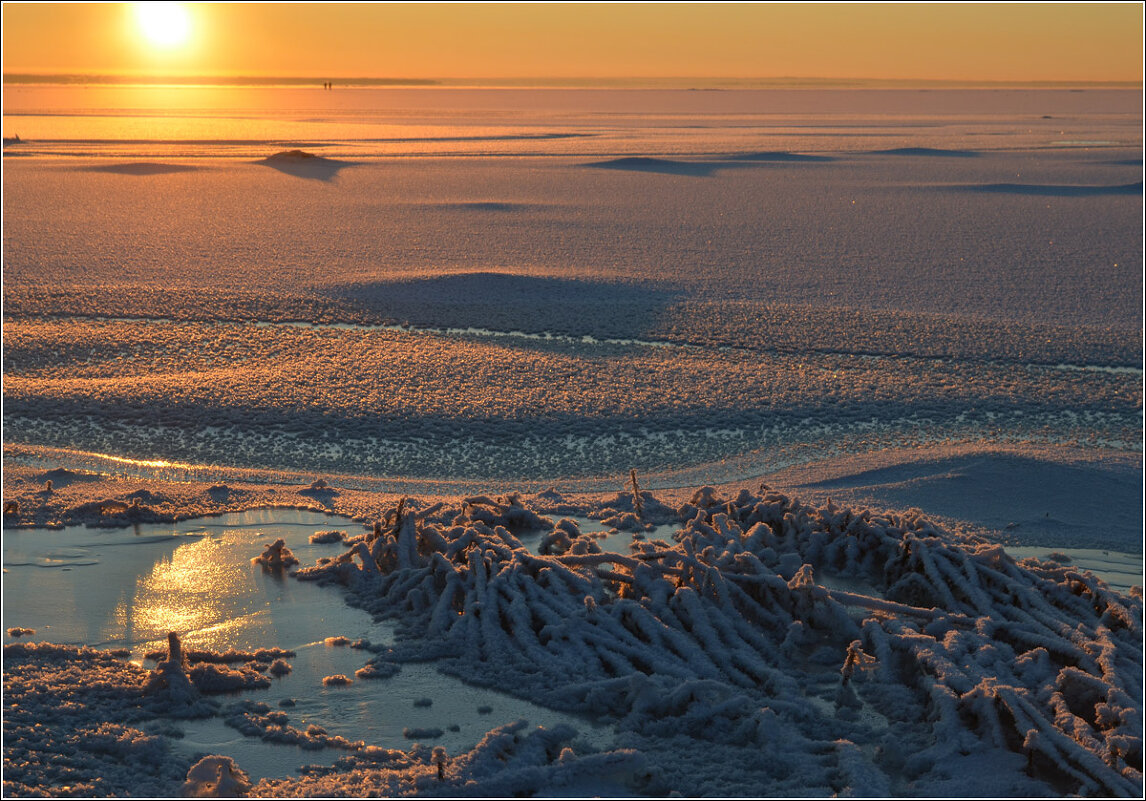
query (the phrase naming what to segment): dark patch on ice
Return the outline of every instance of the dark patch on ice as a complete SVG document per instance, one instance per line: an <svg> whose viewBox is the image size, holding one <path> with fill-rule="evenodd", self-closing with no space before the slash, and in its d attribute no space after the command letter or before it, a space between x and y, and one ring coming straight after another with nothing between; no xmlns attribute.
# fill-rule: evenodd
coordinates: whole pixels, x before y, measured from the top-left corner
<svg viewBox="0 0 1146 801"><path fill-rule="evenodd" d="M883 150L871 151L873 154L882 155L907 156L940 157L975 158L982 155L976 151L944 149L921 147L904 147Z"/></svg>
<svg viewBox="0 0 1146 801"><path fill-rule="evenodd" d="M636 156L619 158L607 161L590 163L582 166L604 169L653 173L698 177L708 177L719 169L728 165L698 162L689 162L647 157Z"/></svg>
<svg viewBox="0 0 1146 801"><path fill-rule="evenodd" d="M224 483L223 485L215 485L208 488L205 492L215 503L225 503L230 500L235 491Z"/></svg>
<svg viewBox="0 0 1146 801"><path fill-rule="evenodd" d="M85 168L85 171L135 176L150 176L200 171L201 167L188 165L155 163L144 163L113 164L96 166Z"/></svg>
<svg viewBox="0 0 1146 801"><path fill-rule="evenodd" d="M99 482L102 478L99 474L80 473L62 468L57 468L46 472L36 477L36 481L41 484L48 480L52 481L54 489L61 489L73 483Z"/></svg>
<svg viewBox="0 0 1146 801"><path fill-rule="evenodd" d="M127 495L127 499L138 499L140 503L154 504L167 502L170 499L161 494L154 493L145 489L141 489Z"/></svg>
<svg viewBox="0 0 1146 801"><path fill-rule="evenodd" d="M302 150L291 150L279 152L255 163L271 167L284 173L297 177L315 180L328 181L333 180L341 169L356 164L351 162L330 159Z"/></svg>
<svg viewBox="0 0 1146 801"><path fill-rule="evenodd" d="M509 202L484 201L448 203L433 206L434 208L467 211L506 213L525 213L543 210L548 207L542 204L532 204Z"/></svg>
<svg viewBox="0 0 1146 801"><path fill-rule="evenodd" d="M1142 196L1144 183L1140 181L1134 183L1118 185L1048 185L1007 183L972 185L957 188L973 192L1055 197L1129 196Z"/></svg>
<svg viewBox="0 0 1146 801"><path fill-rule="evenodd" d="M403 280L358 282L324 287L319 291L377 318L416 326L438 328L478 328L491 330L604 338L637 338L654 328L663 311L680 298L673 289L642 287L612 282L518 275L498 272L465 272ZM515 346L528 346L528 340L515 340Z"/></svg>
<svg viewBox="0 0 1146 801"><path fill-rule="evenodd" d="M328 508L333 508L333 501L341 494L336 490L325 485L319 486L317 481L315 486L297 491L299 495L308 497Z"/></svg>
<svg viewBox="0 0 1146 801"><path fill-rule="evenodd" d="M1111 160L1103 163L1114 166L1142 167L1144 162L1142 158L1133 158L1129 159L1125 159Z"/></svg>
<svg viewBox="0 0 1146 801"><path fill-rule="evenodd" d="M822 163L836 161L836 157L795 153L784 151L765 151L739 154L732 154L722 158L733 161L772 162L779 163Z"/></svg>

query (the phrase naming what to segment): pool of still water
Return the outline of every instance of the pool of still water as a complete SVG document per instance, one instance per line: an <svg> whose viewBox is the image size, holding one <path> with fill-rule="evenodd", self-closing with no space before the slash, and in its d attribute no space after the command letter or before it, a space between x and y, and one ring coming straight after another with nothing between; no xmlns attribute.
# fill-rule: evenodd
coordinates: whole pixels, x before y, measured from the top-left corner
<svg viewBox="0 0 1146 801"><path fill-rule="evenodd" d="M305 511L277 509L251 511L171 524L122 529L8 530L4 536L3 626L35 629L32 640L131 650L131 658L142 662L145 652L165 648L167 631L179 631L187 648L253 650L274 647L296 651L290 674L275 680L269 689L244 692L241 697L277 707L288 698L294 705L283 708L295 728L317 723L334 734L388 748L409 748L404 729L441 729L443 735L425 741L456 754L475 745L489 729L523 718L534 725L571 724L592 744L604 747L612 738L612 729L488 689L470 686L428 664L405 664L396 676L381 680L356 680L347 687L323 687L323 677L341 673L350 677L374 655L368 650L326 645L326 638L340 636L384 646L393 641L393 625L347 605L339 589L299 581L251 563L267 544L281 537L304 565L345 550L341 543L311 544L308 537L320 529L359 534L363 528L349 519ZM214 753L231 756L254 778L284 776L303 764L331 764L346 752L333 749L311 751L243 736L217 718L176 723L184 737L171 740L176 751L190 755ZM627 547L631 535L617 535L602 544ZM535 549L542 535L537 532L527 543Z"/></svg>

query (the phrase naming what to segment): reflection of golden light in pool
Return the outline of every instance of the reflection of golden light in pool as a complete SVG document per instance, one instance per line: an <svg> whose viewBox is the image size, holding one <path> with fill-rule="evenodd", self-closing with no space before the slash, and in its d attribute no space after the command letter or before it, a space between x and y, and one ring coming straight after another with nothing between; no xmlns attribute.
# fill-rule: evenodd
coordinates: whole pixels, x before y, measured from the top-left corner
<svg viewBox="0 0 1146 801"><path fill-rule="evenodd" d="M205 536L196 542L180 546L169 558L156 563L150 575L138 581L134 598L120 604L116 614L117 622L139 639L165 641L167 632L178 631L189 643L199 647L226 649L233 646L233 638L227 635L231 629L249 624L249 616L233 619L233 607L226 602L249 594L254 586L249 572L235 569L234 559L228 559L224 551L234 546Z"/></svg>

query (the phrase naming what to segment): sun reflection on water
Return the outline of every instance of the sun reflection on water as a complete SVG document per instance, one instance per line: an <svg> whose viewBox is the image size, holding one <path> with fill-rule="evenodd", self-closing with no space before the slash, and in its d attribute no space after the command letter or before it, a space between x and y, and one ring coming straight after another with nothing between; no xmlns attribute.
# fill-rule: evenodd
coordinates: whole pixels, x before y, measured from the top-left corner
<svg viewBox="0 0 1146 801"><path fill-rule="evenodd" d="M156 562L150 574L138 579L133 597L122 599L115 610L113 626L135 641L164 642L168 631L178 631L187 643L196 647L224 650L234 646L239 629L249 632L253 625L258 627L258 617L269 617L266 609L241 609L244 600L253 598L257 588L252 572L235 564L232 545L211 537L205 537L195 542L181 546L169 557Z"/></svg>

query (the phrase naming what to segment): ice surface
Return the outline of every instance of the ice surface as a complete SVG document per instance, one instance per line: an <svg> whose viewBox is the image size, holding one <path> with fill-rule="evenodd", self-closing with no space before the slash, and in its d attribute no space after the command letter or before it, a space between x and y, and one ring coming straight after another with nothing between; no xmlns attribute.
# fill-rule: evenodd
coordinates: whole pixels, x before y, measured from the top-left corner
<svg viewBox="0 0 1146 801"><path fill-rule="evenodd" d="M175 794L249 772L260 795L400 794L1027 795L1141 794L1142 595L1114 592L1087 571L1116 551L1117 588L1140 582L1142 439L1142 123L1140 91L866 91L176 90L167 101L195 113L155 116L156 90L6 88L5 133L18 120L21 142L4 144L4 460L30 466L5 483L5 792L23 796L53 785L78 794ZM466 486L487 495L390 509L377 526L309 540L332 520L316 514L282 526L269 515L148 528L168 514L269 502L363 513L363 486L386 492ZM660 504L656 490L758 478L781 470L799 492L705 490L685 504ZM592 507L552 493L525 501L496 493L554 485L616 489L634 467L642 484ZM80 467L156 479L136 493L105 492ZM162 646L178 630L188 659L138 667L123 660ZM79 518L135 530L34 532L10 527ZM972 534L1031 545L1043 561L1020 563ZM245 480L285 481L304 488L254 489ZM205 480L192 499L169 481ZM287 777L308 752L318 768ZM207 691L262 685L222 700ZM308 566L291 579L287 551Z"/></svg>
<svg viewBox="0 0 1146 801"><path fill-rule="evenodd" d="M377 150L325 181L300 180L222 151L199 154L187 171L123 170L144 160L20 157L5 172L5 424L6 441L206 465L225 459L231 467L526 481L715 465L730 457L751 458L756 475L774 467L764 452L792 462L829 456L839 441L883 447L949 439L1133 448L1140 439L1142 269L1140 119L1120 92L1073 98L1064 93L1022 95L1025 102L1086 108L1071 119L991 117L992 136L971 134L997 100L984 95L946 95L967 104L942 120L894 119L874 126L811 115L785 134L745 96L744 119L718 118L692 137L679 134L695 121L685 110L669 136L653 117L601 131L600 117L578 119L593 136L528 140L537 153L495 150L443 158L382 158ZM1078 139L1115 145L1051 146L1075 126ZM671 165L678 173L589 167ZM690 481L733 480L732 471Z"/></svg>
<svg viewBox="0 0 1146 801"><path fill-rule="evenodd" d="M860 463L859 473L841 468L842 475L818 480L792 482L803 491L847 502L889 508L922 508L933 514L986 529L1008 542L1048 547L1101 548L1141 554L1143 526L1140 512L1143 504L1141 463L1131 459L1117 459L1056 462L1022 454L972 452L930 457L922 456L886 467Z"/></svg>

